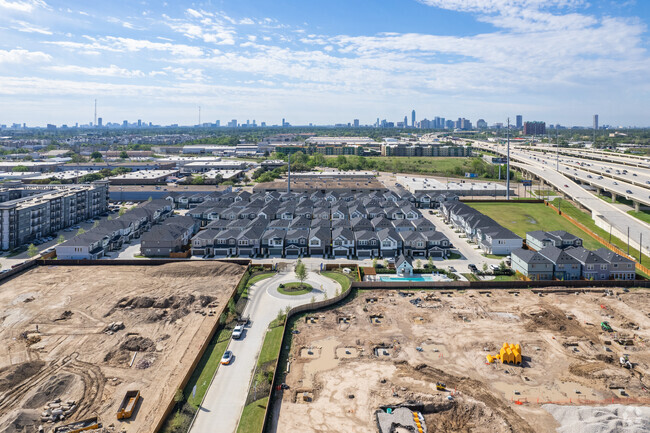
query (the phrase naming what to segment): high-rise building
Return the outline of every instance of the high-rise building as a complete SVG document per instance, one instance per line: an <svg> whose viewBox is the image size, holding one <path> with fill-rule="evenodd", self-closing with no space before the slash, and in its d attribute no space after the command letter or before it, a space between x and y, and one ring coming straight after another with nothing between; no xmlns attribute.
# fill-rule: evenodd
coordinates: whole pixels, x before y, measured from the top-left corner
<svg viewBox="0 0 650 433"><path fill-rule="evenodd" d="M524 123L523 130L523 135L542 135L546 134L546 126L545 122L535 121L529 121Z"/></svg>
<svg viewBox="0 0 650 433"><path fill-rule="evenodd" d="M593 117L593 128L594 130L598 130L599 126L599 118L598 114L595 114Z"/></svg>
<svg viewBox="0 0 650 433"><path fill-rule="evenodd" d="M140 119L139 118L137 123L139 128L140 127L142 126L142 120Z"/></svg>
<svg viewBox="0 0 650 433"><path fill-rule="evenodd" d="M408 120L406 115L404 118L403 127L408 127Z"/></svg>
<svg viewBox="0 0 650 433"><path fill-rule="evenodd" d="M229 122L228 122L227 126L231 128L236 128L237 126L237 120L235 119L233 119Z"/></svg>
<svg viewBox="0 0 650 433"><path fill-rule="evenodd" d="M128 121L126 120L124 120L122 124L123 127L126 128L128 127Z"/></svg>
<svg viewBox="0 0 650 433"><path fill-rule="evenodd" d="M215 126L218 127L220 127L220 120L216 120L215 122Z"/></svg>
<svg viewBox="0 0 650 433"><path fill-rule="evenodd" d="M358 128L359 126L359 119L354 119L353 122L355 128Z"/></svg>
<svg viewBox="0 0 650 433"><path fill-rule="evenodd" d="M412 121L411 126L415 127L416 115L415 109L414 111L413 109L411 115L411 119ZM406 119L405 122L406 124Z"/></svg>
<svg viewBox="0 0 650 433"><path fill-rule="evenodd" d="M487 129L488 127L488 126L487 122L483 119L479 119L476 124L477 128L480 129Z"/></svg>
<svg viewBox="0 0 650 433"><path fill-rule="evenodd" d="M285 125L285 118L282 118L282 125L280 126L284 127Z"/></svg>
<svg viewBox="0 0 650 433"><path fill-rule="evenodd" d="M517 115L516 118L516 127L517 129L521 129L523 126L523 116L521 115Z"/></svg>
<svg viewBox="0 0 650 433"><path fill-rule="evenodd" d="M100 116L97 120L97 125L98 127L102 127L103 125L103 118L101 117Z"/></svg>

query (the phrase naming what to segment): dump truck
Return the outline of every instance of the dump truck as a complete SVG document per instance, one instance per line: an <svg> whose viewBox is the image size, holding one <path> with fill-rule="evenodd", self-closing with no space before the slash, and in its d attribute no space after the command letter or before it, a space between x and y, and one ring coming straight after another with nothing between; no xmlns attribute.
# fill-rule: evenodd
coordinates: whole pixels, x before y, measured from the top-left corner
<svg viewBox="0 0 650 433"><path fill-rule="evenodd" d="M602 323L601 321L601 329L604 331L609 332L613 332L613 330L612 328L607 321L603 321Z"/></svg>
<svg viewBox="0 0 650 433"><path fill-rule="evenodd" d="M131 390L127 391L121 403L117 412L117 420L126 419L131 417L134 411L140 397L140 393L139 390Z"/></svg>
<svg viewBox="0 0 650 433"><path fill-rule="evenodd" d="M436 389L441 391L445 391L446 390L446 386L445 384L441 382L437 382L436 385Z"/></svg>

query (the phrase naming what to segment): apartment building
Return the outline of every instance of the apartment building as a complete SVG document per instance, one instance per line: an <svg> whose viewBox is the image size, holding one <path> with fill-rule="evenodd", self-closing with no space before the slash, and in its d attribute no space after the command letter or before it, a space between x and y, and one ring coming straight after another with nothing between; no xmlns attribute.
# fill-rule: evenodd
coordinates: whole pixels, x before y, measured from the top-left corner
<svg viewBox="0 0 650 433"><path fill-rule="evenodd" d="M12 249L49 235L57 231L106 212L108 208L108 181L99 181L89 184L65 185L25 185L19 182L6 182L0 190L0 245L2 250Z"/></svg>

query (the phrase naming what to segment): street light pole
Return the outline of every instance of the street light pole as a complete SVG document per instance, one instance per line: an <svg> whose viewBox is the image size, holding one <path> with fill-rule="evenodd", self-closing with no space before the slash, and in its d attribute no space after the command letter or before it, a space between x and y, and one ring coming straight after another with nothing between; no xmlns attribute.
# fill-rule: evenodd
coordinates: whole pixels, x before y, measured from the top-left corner
<svg viewBox="0 0 650 433"><path fill-rule="evenodd" d="M510 127L509 118L508 116L507 123L507 162L506 185L506 200L510 200L510 138L509 131Z"/></svg>
<svg viewBox="0 0 650 433"><path fill-rule="evenodd" d="M560 172L559 171L559 148L558 131L557 124L556 127L556 171Z"/></svg>

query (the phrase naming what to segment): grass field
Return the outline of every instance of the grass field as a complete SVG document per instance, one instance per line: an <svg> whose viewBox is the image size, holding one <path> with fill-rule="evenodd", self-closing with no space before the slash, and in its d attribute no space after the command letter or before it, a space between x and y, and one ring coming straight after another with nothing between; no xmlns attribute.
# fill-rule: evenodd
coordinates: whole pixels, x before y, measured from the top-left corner
<svg viewBox="0 0 650 433"><path fill-rule="evenodd" d="M550 231L557 230L564 230L582 238L584 247L588 249L597 249L603 246L586 233L558 214L550 208L540 203L471 203L470 206L485 214L523 238L525 238L527 232L531 231L540 230Z"/></svg>
<svg viewBox="0 0 650 433"><path fill-rule="evenodd" d="M227 329L222 329L215 334L206 351L193 373L184 392L188 402L193 408L198 408L219 365L219 362L225 351L229 342L231 334L231 330ZM197 389L195 396L192 396L192 391L195 384Z"/></svg>
<svg viewBox="0 0 650 433"><path fill-rule="evenodd" d="M345 292L350 286L351 284L351 280L346 276L338 272L328 271L320 273L324 276L334 280L338 282L341 286L341 292Z"/></svg>
<svg viewBox="0 0 650 433"><path fill-rule="evenodd" d="M380 171L410 174L428 174L453 177L463 177L465 172L475 172L479 174L479 178L489 178L494 179L498 178L498 166L492 165L477 157L368 157L367 159L373 161L376 165L376 169ZM513 179L517 178L519 174L514 174ZM505 177L505 172L501 174Z"/></svg>
<svg viewBox="0 0 650 433"><path fill-rule="evenodd" d="M248 297L248 289L254 284L262 280L272 277L277 274L274 272L267 272L259 274L258 274L251 277L247 282L244 290L242 294L242 297Z"/></svg>
<svg viewBox="0 0 650 433"><path fill-rule="evenodd" d="M276 320L269 325L269 329L266 334L257 364L259 366L264 364L277 358L279 353L281 341L284 329L284 322L279 322Z"/></svg>
<svg viewBox="0 0 650 433"><path fill-rule="evenodd" d="M255 401L244 407L237 430L237 433L259 433L263 424L266 407L268 403L269 397L266 397Z"/></svg>

